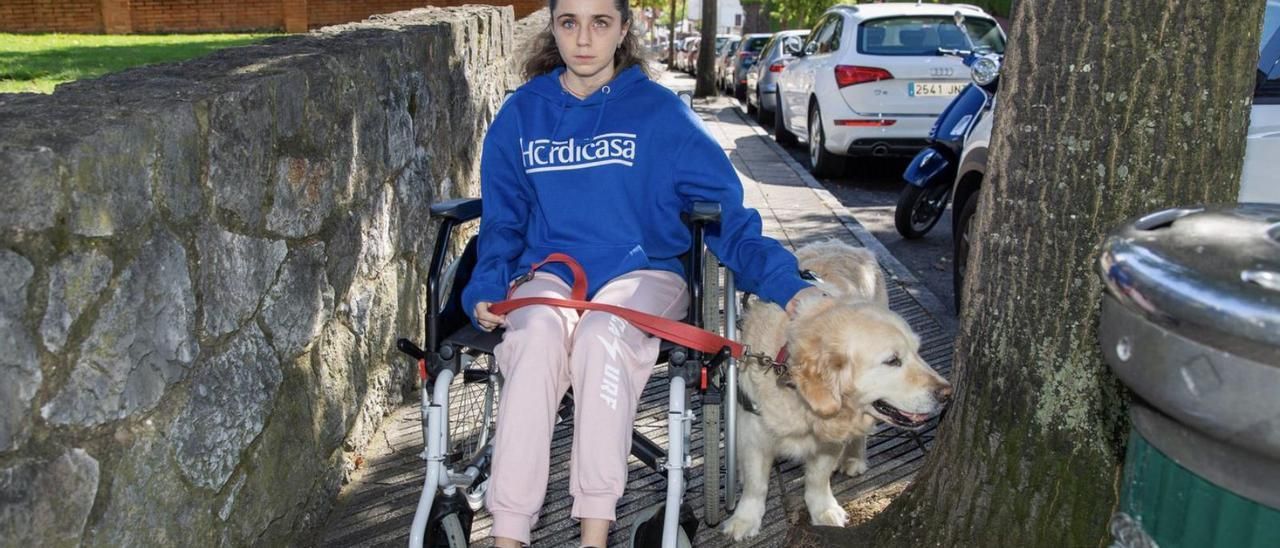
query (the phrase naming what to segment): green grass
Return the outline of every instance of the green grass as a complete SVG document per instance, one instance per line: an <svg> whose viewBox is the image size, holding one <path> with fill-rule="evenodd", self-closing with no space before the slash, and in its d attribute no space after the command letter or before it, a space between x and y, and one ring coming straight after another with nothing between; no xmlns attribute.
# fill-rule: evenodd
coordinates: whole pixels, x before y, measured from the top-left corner
<svg viewBox="0 0 1280 548"><path fill-rule="evenodd" d="M94 35L72 34L14 34L0 33L0 92L28 92L51 93L55 85L65 82L94 77L136 66L189 59L223 48L255 43L276 34L193 34L171 35Z"/></svg>

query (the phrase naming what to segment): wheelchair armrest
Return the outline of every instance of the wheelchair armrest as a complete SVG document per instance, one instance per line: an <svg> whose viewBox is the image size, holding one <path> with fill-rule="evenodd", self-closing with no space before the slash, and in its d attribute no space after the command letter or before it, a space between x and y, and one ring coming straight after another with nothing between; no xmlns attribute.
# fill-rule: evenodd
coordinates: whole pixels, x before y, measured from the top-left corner
<svg viewBox="0 0 1280 548"><path fill-rule="evenodd" d="M719 222L721 213L721 207L719 203L711 202L696 202L692 204L692 210L689 215L689 221L697 223L712 223Z"/></svg>
<svg viewBox="0 0 1280 548"><path fill-rule="evenodd" d="M480 198L459 198L434 204L430 206L430 213L433 218L442 218L452 220L459 223L478 218L482 212L482 202Z"/></svg>

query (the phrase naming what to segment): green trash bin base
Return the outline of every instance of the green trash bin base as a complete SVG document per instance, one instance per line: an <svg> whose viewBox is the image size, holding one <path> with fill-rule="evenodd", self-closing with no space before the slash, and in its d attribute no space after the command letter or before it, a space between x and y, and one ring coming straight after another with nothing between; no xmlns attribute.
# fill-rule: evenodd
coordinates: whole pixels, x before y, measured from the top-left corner
<svg viewBox="0 0 1280 548"><path fill-rule="evenodd" d="M1143 548L1153 546L1164 548L1275 548L1280 546L1280 510L1241 496L1208 480L1178 463L1152 444L1141 430L1152 423L1154 412L1135 404L1135 428L1130 434L1120 509L1111 521L1111 532L1118 548ZM1262 483L1273 478L1257 477Z"/></svg>

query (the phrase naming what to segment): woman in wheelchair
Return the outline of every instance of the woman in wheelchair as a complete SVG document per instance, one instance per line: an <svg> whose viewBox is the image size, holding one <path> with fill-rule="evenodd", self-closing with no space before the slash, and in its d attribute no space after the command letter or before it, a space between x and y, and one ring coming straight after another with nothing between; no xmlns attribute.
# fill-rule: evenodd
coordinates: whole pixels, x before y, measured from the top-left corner
<svg viewBox="0 0 1280 548"><path fill-rule="evenodd" d="M741 288L772 302L789 305L800 291L817 291L799 277L795 258L775 241L763 236L759 213L744 207L741 183L723 150L678 97L649 78L631 23L628 0L550 0L552 21L524 69L529 81L511 95L495 118L485 140L481 163L482 212L476 268L461 298L475 325L483 330L506 327L495 357L506 382L499 405L492 469L485 503L493 517L492 533L497 547L528 544L542 505L548 480L550 445L559 403L570 386L575 396L575 430L571 455L572 516L580 521L583 545L603 547L626 483L631 430L639 399L659 352L659 342L615 315L534 305L499 316L489 311L492 302L521 297L569 298L572 275L562 264L550 264L528 277L532 265L555 251L575 258L586 272L589 299L680 320L686 313L688 298L680 256L690 250L691 238L680 213L696 200L721 204L720 224L708 232L706 243L736 276Z"/></svg>

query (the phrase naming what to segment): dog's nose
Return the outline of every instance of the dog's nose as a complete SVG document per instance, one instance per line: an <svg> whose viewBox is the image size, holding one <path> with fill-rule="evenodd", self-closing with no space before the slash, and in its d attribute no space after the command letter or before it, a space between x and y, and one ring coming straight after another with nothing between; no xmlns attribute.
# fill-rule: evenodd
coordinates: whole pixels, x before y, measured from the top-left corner
<svg viewBox="0 0 1280 548"><path fill-rule="evenodd" d="M944 403L950 400L953 393L953 389L952 385L948 384L937 389L934 394L936 399L939 403Z"/></svg>

